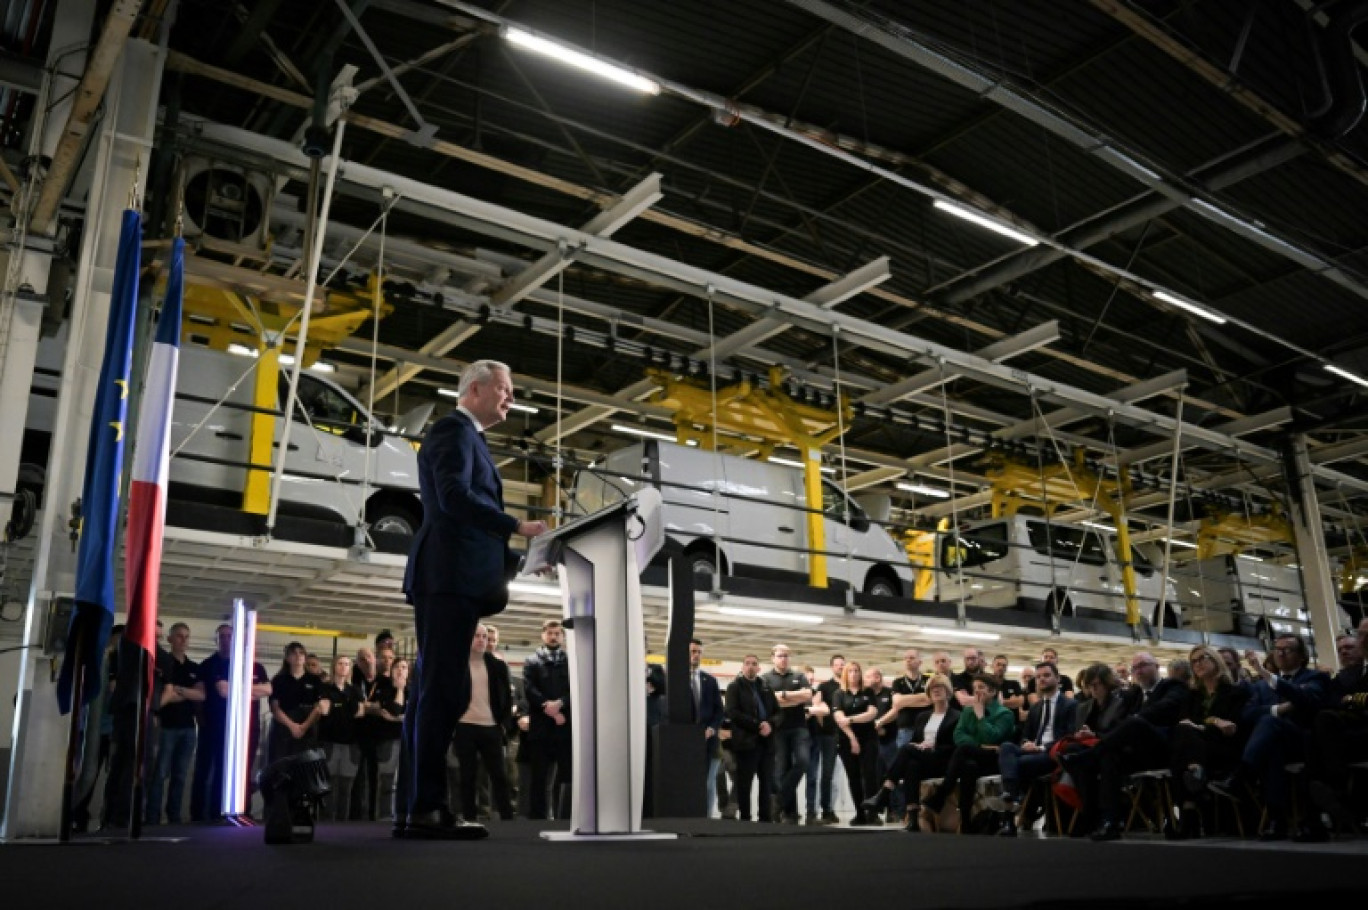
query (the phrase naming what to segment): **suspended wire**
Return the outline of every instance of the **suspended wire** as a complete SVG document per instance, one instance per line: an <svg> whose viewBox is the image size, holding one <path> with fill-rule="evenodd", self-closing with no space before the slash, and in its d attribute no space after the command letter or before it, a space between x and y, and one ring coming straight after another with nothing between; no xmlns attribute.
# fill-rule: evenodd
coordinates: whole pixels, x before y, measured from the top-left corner
<svg viewBox="0 0 1368 910"><path fill-rule="evenodd" d="M956 578L959 594L957 601L957 620L962 624L967 622L964 565L968 549L961 546L959 512L957 503L958 497L954 495L955 487L955 473L953 451L953 443L951 437L951 413L948 401L947 387L950 380L946 373L946 364L944 359L938 359L937 368L940 375L939 386L947 451L953 456L947 460L948 482L951 493L951 525L950 532L954 550L958 555L955 561ZM933 553L932 560L933 567L936 560Z"/></svg>
<svg viewBox="0 0 1368 910"><path fill-rule="evenodd" d="M562 514L562 480L564 440L562 426L564 417L563 398L563 359L565 331L564 320L564 277L568 250L563 240L558 246L561 263L557 275L557 321L558 327L556 349L556 384L555 393L556 421L555 444L552 456L554 501L552 516L552 526L559 525Z"/></svg>
<svg viewBox="0 0 1368 910"><path fill-rule="evenodd" d="M1175 428L1170 470L1171 476L1170 493L1166 523L1170 531L1165 540L1164 553L1161 575L1162 580L1159 607L1160 625L1155 631L1159 640L1163 641L1163 615L1166 608L1168 593L1168 580L1171 573L1173 524L1176 500L1178 469L1181 456L1182 418L1184 410L1186 386L1179 386L1175 415ZM1190 502L1192 488L1188 484L1188 497Z"/></svg>
<svg viewBox="0 0 1368 910"><path fill-rule="evenodd" d="M714 477L719 478L724 477L720 456L718 422L719 424L715 316L714 309L716 288L709 283L706 288L708 335L709 369L711 421L711 435L714 465ZM713 591L719 590L722 567L720 531L721 527L721 492L715 489L712 496L714 513L713 530Z"/></svg>
<svg viewBox="0 0 1368 910"><path fill-rule="evenodd" d="M839 326L833 323L832 327L833 361L833 381L838 433L838 450L840 465L843 517L848 526L850 519L847 467L844 415L841 397L841 381L839 343ZM849 559L850 542L847 538L847 559Z"/></svg>
<svg viewBox="0 0 1368 910"><path fill-rule="evenodd" d="M370 357L366 410L369 421L365 428L366 440L361 494L361 505L358 511L358 527L365 527L365 505L370 499L371 461L372 447L369 443L371 434L375 431L374 403L378 365L379 326L381 318L381 303L383 296L388 215L392 203L382 210L379 220L380 224L379 247L375 269L375 282L372 298L372 346ZM368 542L373 548L374 542L366 528ZM349 257L359 247L359 243L348 255ZM397 403L398 389L395 393Z"/></svg>

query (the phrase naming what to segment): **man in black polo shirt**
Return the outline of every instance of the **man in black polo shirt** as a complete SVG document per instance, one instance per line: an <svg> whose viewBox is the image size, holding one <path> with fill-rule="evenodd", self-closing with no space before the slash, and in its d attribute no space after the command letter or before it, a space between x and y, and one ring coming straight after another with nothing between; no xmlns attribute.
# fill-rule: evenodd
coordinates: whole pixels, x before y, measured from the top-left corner
<svg viewBox="0 0 1368 910"><path fill-rule="evenodd" d="M780 709L776 724L774 785L777 791L774 798L778 804L777 820L790 824L798 824L797 787L807 771L809 762L810 740L806 724L806 710L812 701L813 691L805 675L790 667L791 653L787 645L777 644L772 651L772 670L763 675L763 679L774 694Z"/></svg>
<svg viewBox="0 0 1368 910"><path fill-rule="evenodd" d="M927 678L922 671L922 660L917 649L908 647L904 654L904 671L890 686L892 694L892 709L875 721L880 727L896 724L895 753L913 739L915 727L920 716L931 709L931 701L925 690ZM903 788L894 786L887 811L895 820L903 817L906 806Z"/></svg>
<svg viewBox="0 0 1368 910"><path fill-rule="evenodd" d="M973 680L985 671L985 667L983 655L980 649L970 647L963 651L964 671L951 674L951 684L956 698L961 707L966 707L974 704L973 687Z"/></svg>
<svg viewBox="0 0 1368 910"><path fill-rule="evenodd" d="M307 651L300 642L292 642L286 646L284 654L284 667L271 681L272 692L269 703L272 717L270 737L268 741L268 761L273 762L312 747L317 737L314 728L320 716L319 700L323 692L323 684L319 677L306 671Z"/></svg>
<svg viewBox="0 0 1368 910"><path fill-rule="evenodd" d="M155 774L147 793L145 817L146 824L159 824L162 816L164 795L166 820L173 825L182 822L185 784L197 740L196 705L205 701L205 688L198 665L187 656L190 631L186 623L176 623L170 627L169 638L170 649L159 663L160 707L157 713L160 720L160 733Z"/></svg>
<svg viewBox="0 0 1368 910"><path fill-rule="evenodd" d="M877 781L882 780L896 757L898 748L896 727L891 723L882 723L883 718L894 713L892 687L885 684L884 676L880 668L872 667L865 671L864 681L878 708L875 724L879 754L877 766ZM895 812L890 805L886 820L890 824L901 820L901 815ZM877 815L870 814L870 819L877 823ZM865 787L876 786L872 782Z"/></svg>
<svg viewBox="0 0 1368 910"><path fill-rule="evenodd" d="M360 759L352 798L354 820L375 820L379 806L378 801L380 753L393 747L392 724L381 717L380 713L384 704L392 700L393 694L389 678L380 674L375 651L364 647L357 652L352 681L361 698L363 715L355 728Z"/></svg>
<svg viewBox="0 0 1368 910"><path fill-rule="evenodd" d="M810 711L809 730L811 740L806 785L807 807L806 824L834 825L839 821L833 810L832 782L837 759L837 727L831 713L845 663L844 656L837 654L830 659L831 678L817 685ZM815 816L820 797L821 817Z"/></svg>

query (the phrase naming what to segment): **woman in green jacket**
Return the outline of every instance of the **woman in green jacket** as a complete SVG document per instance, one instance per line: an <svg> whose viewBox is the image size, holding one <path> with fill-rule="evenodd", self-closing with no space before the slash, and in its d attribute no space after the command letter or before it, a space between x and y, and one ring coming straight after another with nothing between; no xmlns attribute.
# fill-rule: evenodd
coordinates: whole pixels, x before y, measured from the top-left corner
<svg viewBox="0 0 1368 910"><path fill-rule="evenodd" d="M1016 722L1011 712L997 701L999 685L995 677L986 674L975 677L973 684L973 701L962 710L954 735L956 747L942 781L921 807L921 818L934 831L938 817L951 793L957 792L962 827L972 811L977 781L981 776L995 774L998 769L998 746L1012 737Z"/></svg>

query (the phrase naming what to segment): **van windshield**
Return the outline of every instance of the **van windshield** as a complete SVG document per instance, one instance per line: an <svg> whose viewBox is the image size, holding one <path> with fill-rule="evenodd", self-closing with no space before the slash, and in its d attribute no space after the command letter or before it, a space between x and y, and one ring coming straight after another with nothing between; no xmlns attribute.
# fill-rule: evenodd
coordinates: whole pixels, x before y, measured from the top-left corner
<svg viewBox="0 0 1368 910"><path fill-rule="evenodd" d="M362 422L360 413L351 401L332 386L302 372L299 377L297 393L297 406L313 424L323 424L318 428L340 434L348 425L358 425ZM288 393L288 378L282 371L279 392L282 403L286 400Z"/></svg>
<svg viewBox="0 0 1368 910"><path fill-rule="evenodd" d="M1008 554L1008 539L1006 523L999 522L968 530L959 537L948 536L943 538L941 546L941 565L945 568L975 568L1003 558Z"/></svg>
<svg viewBox="0 0 1368 910"><path fill-rule="evenodd" d="M1076 526L1053 524L1031 520L1027 525L1030 544L1038 553L1073 562L1095 565L1104 565L1109 562L1099 534Z"/></svg>

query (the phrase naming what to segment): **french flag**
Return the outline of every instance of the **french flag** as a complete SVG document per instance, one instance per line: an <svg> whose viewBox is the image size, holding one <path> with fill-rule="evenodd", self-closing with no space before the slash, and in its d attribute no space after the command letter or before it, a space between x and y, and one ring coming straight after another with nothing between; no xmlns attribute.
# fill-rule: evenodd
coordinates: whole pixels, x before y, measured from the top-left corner
<svg viewBox="0 0 1368 910"><path fill-rule="evenodd" d="M124 640L143 648L148 656L149 678L156 646L156 624L158 616L159 581L168 480L169 443L178 365L182 316L184 241L178 236L173 240L172 255L165 296L147 367L132 468L127 526L125 576L127 620Z"/></svg>

